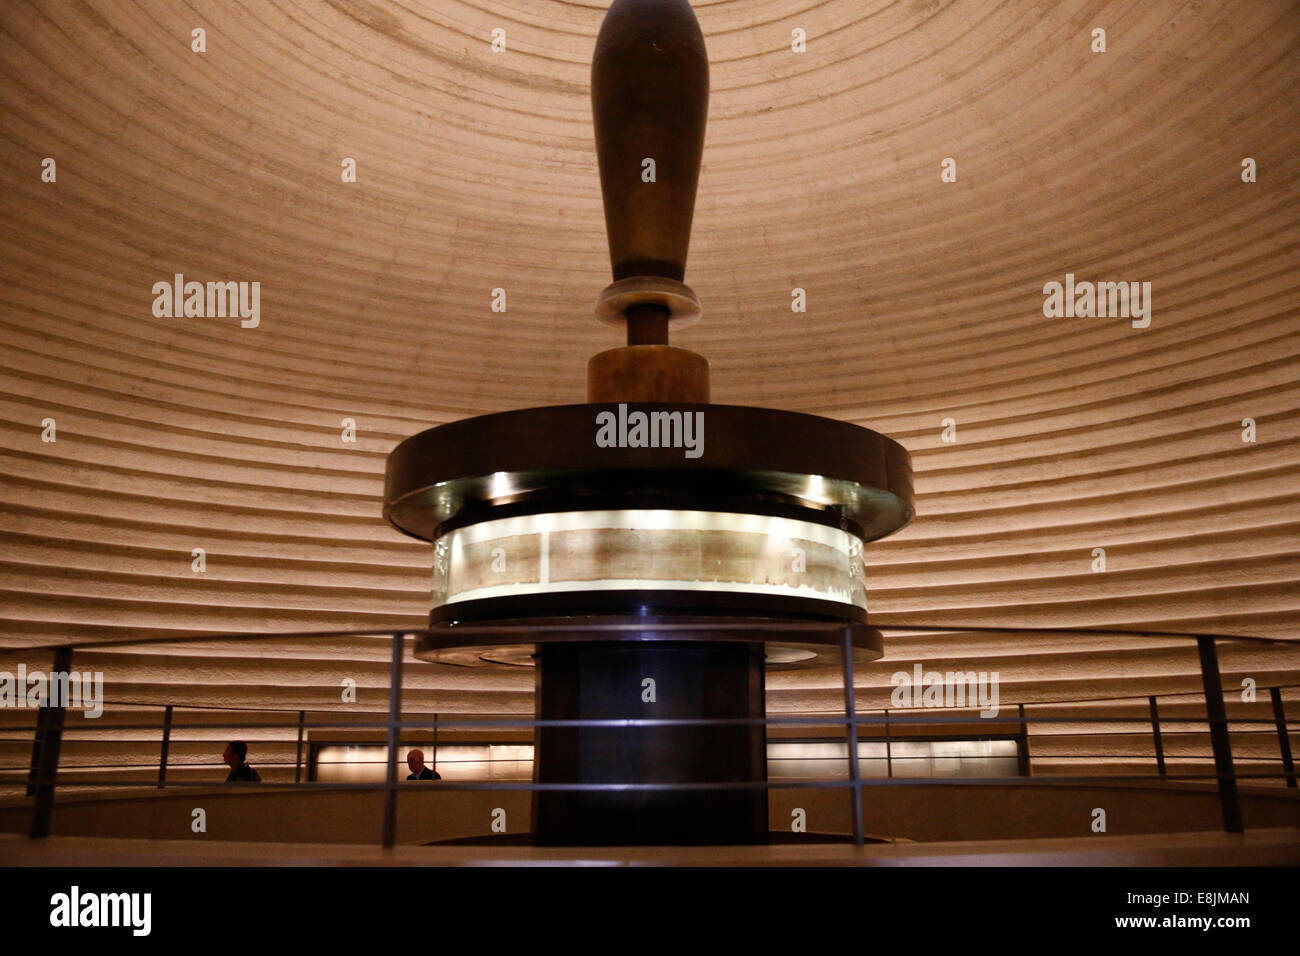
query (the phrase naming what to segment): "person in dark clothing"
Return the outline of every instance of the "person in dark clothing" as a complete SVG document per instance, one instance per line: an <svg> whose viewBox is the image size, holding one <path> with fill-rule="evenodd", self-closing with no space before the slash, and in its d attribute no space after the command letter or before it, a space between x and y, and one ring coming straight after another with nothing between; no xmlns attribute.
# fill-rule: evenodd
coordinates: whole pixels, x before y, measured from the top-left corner
<svg viewBox="0 0 1300 956"><path fill-rule="evenodd" d="M435 771L425 766L424 752L418 749L414 749L408 752L407 759L408 766L411 772L406 779L410 781L423 780L441 780L440 775Z"/></svg>
<svg viewBox="0 0 1300 956"><path fill-rule="evenodd" d="M232 768L225 782L261 782L261 778L257 771L246 763L247 745L241 741L234 741L229 743L223 754L223 761Z"/></svg>

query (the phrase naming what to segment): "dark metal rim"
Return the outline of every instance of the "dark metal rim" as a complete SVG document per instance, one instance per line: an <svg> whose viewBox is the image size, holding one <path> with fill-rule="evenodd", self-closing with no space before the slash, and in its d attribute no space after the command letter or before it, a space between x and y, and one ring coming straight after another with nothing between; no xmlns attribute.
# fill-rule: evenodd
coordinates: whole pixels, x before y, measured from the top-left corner
<svg viewBox="0 0 1300 956"><path fill-rule="evenodd" d="M663 621L698 620L704 625L722 620L817 621L864 626L868 617L865 608L839 602L810 598L737 592L612 589L516 595L446 603L430 610L430 626L454 631L458 625L529 621L553 624L559 619L645 623L648 630ZM837 633L831 640L838 643Z"/></svg>
<svg viewBox="0 0 1300 956"><path fill-rule="evenodd" d="M467 670L494 668L518 670L521 665L506 658L525 656L535 657L544 646L588 642L575 637L573 641L537 640L465 646L440 647L420 641L412 648L412 656L421 661L463 668ZM838 642L821 644L802 642L770 640L755 642L753 635L721 638L712 636L693 642L684 642L679 635L671 639L674 644L690 643L696 645L723 643L745 645L757 643L775 657L762 661L766 671L790 671L831 667L841 662L843 652ZM883 655L883 648L872 647L865 640L853 647L854 663L863 664L879 660ZM629 638L622 642L630 651L637 642ZM799 656L784 660L792 651Z"/></svg>
<svg viewBox="0 0 1300 956"><path fill-rule="evenodd" d="M882 537L904 526L913 515L910 455L899 443L868 429L822 417L779 410L711 404L632 404L626 412L703 414L703 440L698 458L686 458L684 448L598 447L596 415L619 410L619 405L602 403L535 408L475 417L429 429L401 442L388 457L383 514L395 528L425 541L436 537L443 525L470 508L480 514L539 495L559 496L613 491L734 502L727 510L744 513L746 501L756 498L783 501L808 511L810 520L826 522L826 512L861 527L865 541Z"/></svg>
<svg viewBox="0 0 1300 956"><path fill-rule="evenodd" d="M451 622L431 627L417 636L413 656L426 661L456 662L456 655L444 652L474 649L476 656L484 659L503 654L508 650L559 643L734 643L771 645L812 651L823 664L829 652L839 653L847 633L856 660L871 661L883 657L883 636L880 630L863 622L849 622L825 633L809 632L800 620L741 615L725 616L694 614L662 615L649 619L627 614L561 614L544 616L504 618L482 622L469 622L463 627ZM589 628L595 625L618 625L620 629L593 634ZM489 625L520 628L516 631L493 628ZM565 622L574 624L575 630L563 630ZM546 630L533 629L539 622L548 625ZM804 666L802 662L772 667Z"/></svg>

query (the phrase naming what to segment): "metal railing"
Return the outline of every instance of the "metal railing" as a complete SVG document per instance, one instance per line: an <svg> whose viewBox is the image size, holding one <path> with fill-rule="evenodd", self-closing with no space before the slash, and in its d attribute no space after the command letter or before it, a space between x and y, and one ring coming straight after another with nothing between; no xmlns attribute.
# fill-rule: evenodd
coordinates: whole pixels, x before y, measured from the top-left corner
<svg viewBox="0 0 1300 956"><path fill-rule="evenodd" d="M1169 773L1157 697L1191 697L1191 692L1027 702L1017 704L1014 718L979 717L980 726L1005 727L1002 737L1017 741L1020 777L910 777L893 775L890 740L895 729L902 726L949 725L963 721L950 715L863 711L856 706L851 631L838 626L845 709L842 714L722 718L540 719L508 716L490 720L432 715L432 720L402 719L402 693L406 637L426 632L416 629L241 634L203 634L55 645L52 673L70 673L74 650L146 643L385 636L391 639L389 698L386 720L306 721L307 710L256 710L298 714L294 789L383 791L383 847L395 844L398 800L398 753L403 730L457 730L685 726L762 725L767 728L844 726L848 779L803 779L782 781L673 783L543 783L515 781L442 781L441 789L485 791L669 791L759 789L845 789L850 800L853 844L863 845L862 791L867 787L934 785L1074 785L1150 781L1150 773L1032 777L1028 706L1057 706L1148 699L1149 717L1057 716L1041 718L1048 724L1148 724L1152 738L1159 781L1215 781L1225 832L1244 832L1237 781L1281 777L1289 789L1298 787L1280 685L1269 688L1273 720L1233 720L1232 724L1263 724L1276 729L1281 773L1238 774L1234 765L1217 652L1218 641L1229 641L1284 645L1292 642L1267 638L1114 629L985 627L889 624L883 630L905 632L1019 632L1185 639L1196 641L1206 717L1177 721L1208 724L1214 768L1213 774ZM56 785L68 787L211 787L211 782L167 781L168 755L173 729L285 729L286 723L179 724L174 721L174 704L157 705L165 708L157 781L108 781L58 777L66 709L63 702L48 701L38 709L27 793L34 798L28 836L38 839L50 835ZM385 731L387 779L382 783L302 782L304 740L307 730ZM857 745L865 740L885 740L888 775L883 778L863 778ZM148 729L135 724L95 725L95 731ZM571 625L528 625L528 631L572 630ZM882 736L861 737L863 729L882 726ZM807 629L826 630L827 624L809 623ZM501 634L501 624L484 629Z"/></svg>

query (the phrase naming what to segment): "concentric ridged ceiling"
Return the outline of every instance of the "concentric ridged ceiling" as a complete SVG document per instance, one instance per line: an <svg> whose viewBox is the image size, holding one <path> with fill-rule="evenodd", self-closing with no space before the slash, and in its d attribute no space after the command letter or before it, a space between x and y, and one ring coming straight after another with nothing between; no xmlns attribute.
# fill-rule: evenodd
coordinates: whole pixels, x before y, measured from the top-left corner
<svg viewBox="0 0 1300 956"><path fill-rule="evenodd" d="M7 1L0 8L2 189L0 629L9 648L61 640L185 631L302 630L421 624L427 604L429 554L380 520L383 458L407 434L470 414L582 399L586 357L617 342L590 314L609 277L589 109L588 68L604 0ZM1296 637L1300 424L1297 216L1300 212L1300 9L1288 2L921 2L701 0L695 4L712 59L710 118L687 279L705 303L705 321L675 340L713 361L715 401L812 411L874 427L909 447L916 473L918 520L868 553L872 615L881 623L1151 627ZM954 634L891 638L885 661L860 674L866 704L886 700L889 672L916 660L1002 671L1006 699L1196 690L1196 658L1184 642ZM337 701L338 664L357 657L362 684L387 685L382 644L337 641L105 653L110 699L306 705ZM424 710L527 710L531 678L416 667L408 703ZM261 321L154 318L152 285L180 271L187 279L261 282ZM1152 283L1152 320L1044 318L1042 286L1066 276ZM1262 684L1300 682L1294 648L1224 652L1228 684L1248 673ZM833 671L773 676L773 710L835 706ZM340 441L342 418L357 420L357 444ZM40 181L42 158L57 159L57 183ZM207 573L191 572L193 547L207 549ZM1107 30L1108 52L1091 52L1092 28ZM792 288L806 289L808 312L791 312ZM1241 182L1242 158L1256 160L1258 183ZM807 53L790 52L792 29L807 31ZM342 158L356 158L357 182L341 182ZM506 289L508 312L491 312L492 289ZM206 29L207 53L190 51L193 28ZM957 182L940 182L943 158L956 159ZM1242 442L1242 418L1257 421L1258 442ZM44 418L57 420L57 443L41 442ZM508 52L491 51L493 29L505 29ZM956 421L956 443L941 441L944 418ZM1091 570L1097 547L1107 551L1106 573Z"/></svg>

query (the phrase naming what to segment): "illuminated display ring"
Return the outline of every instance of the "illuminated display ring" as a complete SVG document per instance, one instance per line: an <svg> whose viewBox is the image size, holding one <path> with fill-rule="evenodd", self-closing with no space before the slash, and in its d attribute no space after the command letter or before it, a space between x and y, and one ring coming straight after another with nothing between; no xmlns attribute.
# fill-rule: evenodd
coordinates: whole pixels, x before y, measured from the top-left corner
<svg viewBox="0 0 1300 956"><path fill-rule="evenodd" d="M864 544L898 530L913 517L910 457L901 445L873 431L832 419L777 410L710 404L599 404L547 407L480 416L429 429L398 444L387 461L384 514L391 524L408 535L431 542L458 531L512 518L610 511L714 512L731 517L766 516L837 529ZM630 640L673 639L673 631L658 628L664 621L824 621L847 625L856 654L871 660L881 655L880 633L866 624L865 601L826 600L821 596L710 588L706 580L681 589L624 587L591 579L594 587L498 594L466 600L435 599L430 621L441 636L422 637L418 655L455 664L456 648L477 647L487 661L504 646L527 647L564 638L551 631L500 644L500 638L462 625L563 619L578 622L602 618L645 624ZM815 648L817 654L842 639L842 630L828 631L824 640L759 628L730 635L713 632L709 640L745 640ZM655 422L662 447L637 446L637 412ZM698 428L686 433L687 415Z"/></svg>
<svg viewBox="0 0 1300 956"><path fill-rule="evenodd" d="M506 517L451 530L434 542L432 622L452 616L474 617L477 609L499 610L505 598L525 607L543 600L553 608L611 608L670 607L753 612L763 610L847 619L867 611L861 540L849 531L789 518L716 512L620 509Z"/></svg>

